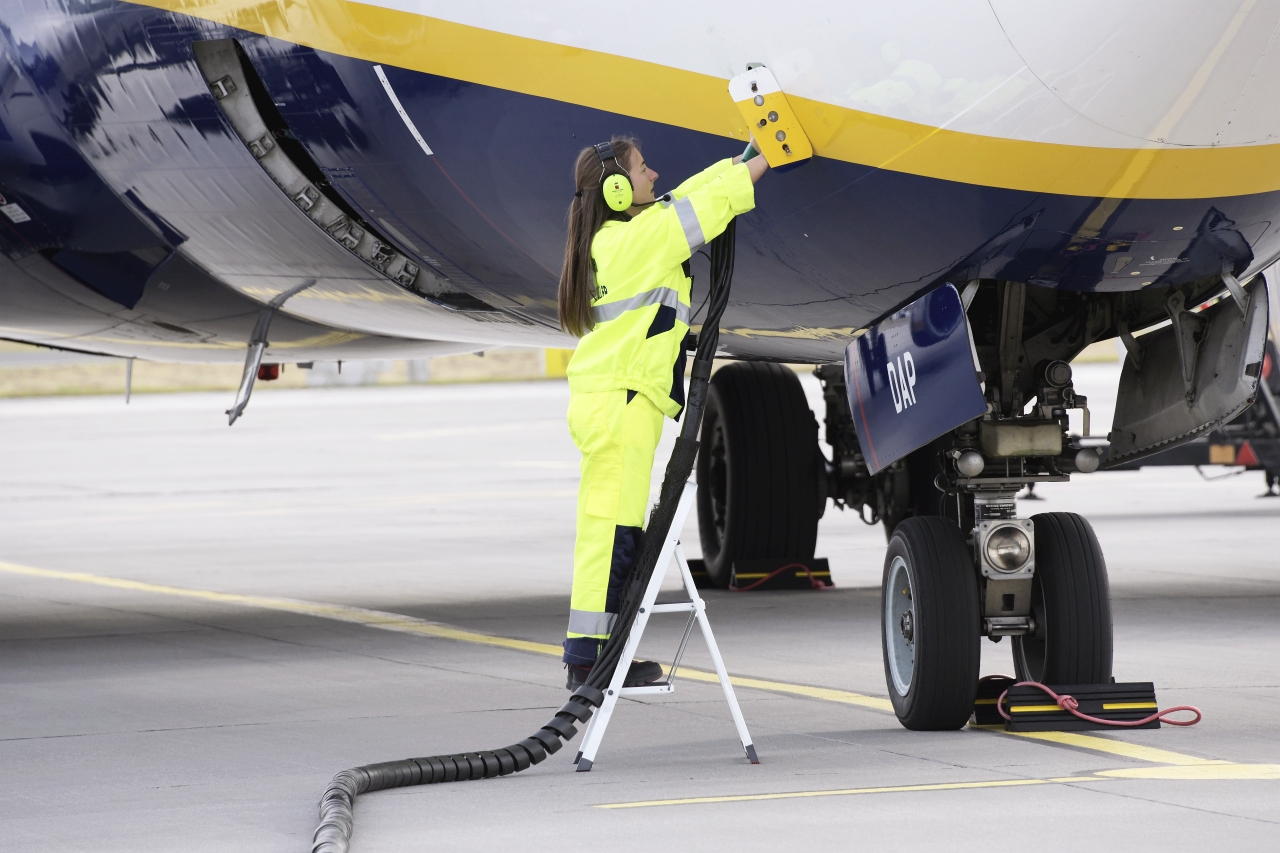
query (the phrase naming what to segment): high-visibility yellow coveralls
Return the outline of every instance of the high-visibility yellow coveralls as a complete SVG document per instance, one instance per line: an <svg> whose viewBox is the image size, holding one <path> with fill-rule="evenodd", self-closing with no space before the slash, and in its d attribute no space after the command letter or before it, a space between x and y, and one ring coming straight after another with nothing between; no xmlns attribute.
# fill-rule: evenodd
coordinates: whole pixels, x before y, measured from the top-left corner
<svg viewBox="0 0 1280 853"><path fill-rule="evenodd" d="M595 328L582 338L566 370L571 392L568 419L571 434L582 454L571 609L564 655L567 664L591 665L611 632L624 580L638 549L648 498L654 453L662 432L662 416L677 418L684 405L684 342L689 330L692 285L687 262L702 244L722 233L734 216L754 208L754 189L747 166L724 160L696 175L633 218L606 221L592 242L595 292L592 302Z"/></svg>

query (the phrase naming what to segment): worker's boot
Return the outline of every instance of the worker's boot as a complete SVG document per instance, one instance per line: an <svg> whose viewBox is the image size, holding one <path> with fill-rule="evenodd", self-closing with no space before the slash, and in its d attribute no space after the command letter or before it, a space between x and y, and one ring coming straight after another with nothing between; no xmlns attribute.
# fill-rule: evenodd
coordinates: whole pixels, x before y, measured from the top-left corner
<svg viewBox="0 0 1280 853"><path fill-rule="evenodd" d="M661 665L652 661L633 661L630 666L623 687L636 687L648 685L662 679L663 673ZM592 666L571 664L567 664L568 677L566 686L568 690L573 691L584 684Z"/></svg>

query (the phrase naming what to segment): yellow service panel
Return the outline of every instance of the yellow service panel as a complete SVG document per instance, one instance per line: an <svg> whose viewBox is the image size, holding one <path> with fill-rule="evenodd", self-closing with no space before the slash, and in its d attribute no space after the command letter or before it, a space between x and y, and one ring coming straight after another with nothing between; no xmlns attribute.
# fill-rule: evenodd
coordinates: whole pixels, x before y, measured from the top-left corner
<svg viewBox="0 0 1280 853"><path fill-rule="evenodd" d="M795 114L771 71L762 65L729 80L729 91L755 138L759 149L772 168L802 161L813 156L813 149Z"/></svg>

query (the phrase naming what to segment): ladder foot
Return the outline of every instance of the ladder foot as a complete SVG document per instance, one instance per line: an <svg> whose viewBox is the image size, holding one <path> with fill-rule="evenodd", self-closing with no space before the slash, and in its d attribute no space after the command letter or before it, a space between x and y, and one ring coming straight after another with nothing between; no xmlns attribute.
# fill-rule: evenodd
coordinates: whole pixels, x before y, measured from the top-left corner
<svg viewBox="0 0 1280 853"><path fill-rule="evenodd" d="M587 759L580 758L577 762L577 768L576 772L589 772L592 767L592 761Z"/></svg>
<svg viewBox="0 0 1280 853"><path fill-rule="evenodd" d="M746 757L747 756L751 764L756 765L760 764L755 748L753 744L749 744L745 746Z"/></svg>
<svg viewBox="0 0 1280 853"><path fill-rule="evenodd" d="M572 763L576 765L581 761L583 753L580 749L576 755Z"/></svg>

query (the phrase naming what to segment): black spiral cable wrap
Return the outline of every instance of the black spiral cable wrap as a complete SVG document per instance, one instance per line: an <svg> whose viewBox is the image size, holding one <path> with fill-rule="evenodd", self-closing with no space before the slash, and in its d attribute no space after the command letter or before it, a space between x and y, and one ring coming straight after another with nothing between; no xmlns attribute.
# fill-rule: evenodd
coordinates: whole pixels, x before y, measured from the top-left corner
<svg viewBox="0 0 1280 853"><path fill-rule="evenodd" d="M708 389L712 362L718 345L719 321L728 302L735 252L735 221L731 221L724 233L711 242L710 308L698 340L682 427L666 469L658 504L651 514L627 580L614 631L585 681L551 720L523 741L497 750L424 757L373 764L342 771L332 779L319 804L320 823L313 837L312 853L347 853L353 829L355 799L362 794L390 788L497 777L521 771L544 760L577 734L574 722L585 723L604 700L603 689L611 680L676 512L683 488L693 470L698 447L697 434Z"/></svg>

